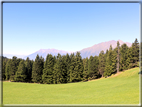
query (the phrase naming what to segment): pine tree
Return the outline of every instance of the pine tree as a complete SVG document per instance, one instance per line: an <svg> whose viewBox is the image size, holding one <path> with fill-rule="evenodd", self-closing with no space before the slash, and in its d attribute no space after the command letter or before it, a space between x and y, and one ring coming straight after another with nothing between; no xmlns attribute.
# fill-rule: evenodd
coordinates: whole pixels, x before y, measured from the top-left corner
<svg viewBox="0 0 142 107"><path fill-rule="evenodd" d="M97 56L92 57L94 56L90 56L89 60L88 61L88 68L89 80L94 79L96 79L98 76L99 72L98 68L99 64L99 60Z"/></svg>
<svg viewBox="0 0 142 107"><path fill-rule="evenodd" d="M118 48L117 53L117 73L119 73L119 69L120 59L120 51L119 47L120 49L120 44L118 40L117 43L117 50Z"/></svg>
<svg viewBox="0 0 142 107"><path fill-rule="evenodd" d="M85 63L84 66L83 77L83 81L88 81L88 58L86 58L84 62Z"/></svg>
<svg viewBox="0 0 142 107"><path fill-rule="evenodd" d="M11 59L9 59L6 64L6 69L5 73L6 77L6 80L9 80L10 78L10 67Z"/></svg>
<svg viewBox="0 0 142 107"><path fill-rule="evenodd" d="M10 68L9 70L10 72L10 81L14 81L15 75L18 68L17 59L17 57L13 56L12 60L11 61L9 69Z"/></svg>
<svg viewBox="0 0 142 107"><path fill-rule="evenodd" d="M75 73L74 77L74 81L81 81L83 77L83 62L82 58L79 51L78 53L77 51L75 58L75 62L76 64L74 70L74 75Z"/></svg>
<svg viewBox="0 0 142 107"><path fill-rule="evenodd" d="M53 77L53 82L54 84L58 84L63 83L64 78L63 77L63 68L62 70L63 64L62 57L58 52L57 60L56 58L56 63L54 64Z"/></svg>
<svg viewBox="0 0 142 107"><path fill-rule="evenodd" d="M69 54L67 52L65 60L66 72L67 73L66 76L66 81L67 83L70 82L70 71L69 73L70 64L71 60Z"/></svg>
<svg viewBox="0 0 142 107"><path fill-rule="evenodd" d="M115 50L112 50L112 46L110 45L109 51L108 51L106 60L105 67L104 76L106 77L111 75L111 74L116 72L116 64L117 54Z"/></svg>
<svg viewBox="0 0 142 107"><path fill-rule="evenodd" d="M103 75L105 67L105 56L104 51L101 51L99 55L99 67L98 65L99 72L102 76L103 78Z"/></svg>
<svg viewBox="0 0 142 107"><path fill-rule="evenodd" d="M94 56L93 63L93 68L94 66L93 71L94 71L93 74L93 79L95 79L99 77L99 68L98 70L99 62L99 57L98 56Z"/></svg>
<svg viewBox="0 0 142 107"><path fill-rule="evenodd" d="M6 78L6 62L7 61L3 60L2 71L2 80L5 80Z"/></svg>
<svg viewBox="0 0 142 107"><path fill-rule="evenodd" d="M48 54L45 61L44 66L43 73L42 77L43 83L50 84L54 83L53 82L53 69L55 61L55 58L50 54Z"/></svg>
<svg viewBox="0 0 142 107"><path fill-rule="evenodd" d="M76 65L76 61L74 53L73 52L70 56L71 61L69 69L70 75L70 82L74 82L75 80L75 75L76 77L75 73L75 69L74 71Z"/></svg>
<svg viewBox="0 0 142 107"><path fill-rule="evenodd" d="M37 55L35 60L33 64L32 73L32 81L36 83L42 83L42 75L43 65L44 61L43 63L44 59L41 57L38 56L40 55Z"/></svg>
<svg viewBox="0 0 142 107"><path fill-rule="evenodd" d="M68 73L68 71L69 67L68 69L69 65L68 67L69 63L69 59L67 58L70 58L65 55L63 55L62 58L62 63L61 61L62 67L61 65L62 69L61 67L62 71L63 80L62 83L67 83L67 79L68 75L67 77Z"/></svg>
<svg viewBox="0 0 142 107"><path fill-rule="evenodd" d="M120 60L120 69L121 71L124 70L128 69L128 63L127 65L128 61L127 58L128 60L128 49L129 49L127 45L128 44L123 44L120 49L120 55L121 53Z"/></svg>
<svg viewBox="0 0 142 107"><path fill-rule="evenodd" d="M133 63L133 67L135 67L139 64L137 64L139 60L139 44L137 39L135 39L134 43L132 45L132 51Z"/></svg>
<svg viewBox="0 0 142 107"><path fill-rule="evenodd" d="M106 77L110 76L112 74L113 70L112 65L111 67L108 63L105 65L105 69L104 76Z"/></svg>
<svg viewBox="0 0 142 107"><path fill-rule="evenodd" d="M30 82L31 81L32 73L32 63L30 59L29 58L28 56L25 62L26 72L27 77L26 80Z"/></svg>
<svg viewBox="0 0 142 107"><path fill-rule="evenodd" d="M26 74L26 69L24 60L21 60L19 65L18 68L18 69L15 76L15 81L21 82L25 82L26 80L27 75Z"/></svg>

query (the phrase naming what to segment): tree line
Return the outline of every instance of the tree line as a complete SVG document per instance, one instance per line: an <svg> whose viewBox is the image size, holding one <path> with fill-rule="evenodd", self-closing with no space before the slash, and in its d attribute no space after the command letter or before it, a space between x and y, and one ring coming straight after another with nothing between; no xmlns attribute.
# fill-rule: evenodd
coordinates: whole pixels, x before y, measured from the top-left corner
<svg viewBox="0 0 142 107"><path fill-rule="evenodd" d="M3 57L2 70L2 79L5 80L15 82L30 82L48 84L54 84L67 83L83 81L87 81L98 78L111 76L111 75L119 72L125 70L135 67L139 67L139 44L137 40L136 38L135 40L131 47L128 47L125 43L120 46L119 42L117 42L117 47L113 49L111 45L110 44L110 48L105 51L107 52L101 51L98 56L92 56L82 59L82 58L79 52L70 54L62 55L58 54L57 56L52 56L51 54L47 54L47 55L46 59L42 58L42 56L37 55L34 61L29 59L29 57L28 56L26 60L18 58L14 56L12 57L14 58L10 59Z"/></svg>

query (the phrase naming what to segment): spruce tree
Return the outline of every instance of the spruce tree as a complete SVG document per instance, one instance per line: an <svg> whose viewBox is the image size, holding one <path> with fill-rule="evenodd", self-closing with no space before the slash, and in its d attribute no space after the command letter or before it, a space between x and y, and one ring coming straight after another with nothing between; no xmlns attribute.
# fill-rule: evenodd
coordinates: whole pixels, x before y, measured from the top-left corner
<svg viewBox="0 0 142 107"><path fill-rule="evenodd" d="M88 68L89 80L94 79L96 79L98 77L99 71L98 67L99 65L99 60L98 56L93 56L95 57L91 56L90 57L88 61Z"/></svg>
<svg viewBox="0 0 142 107"><path fill-rule="evenodd" d="M67 83L67 79L68 71L66 71L70 68L68 68L69 62L69 60L65 54L64 56L63 54L62 59L61 65L62 63L61 68L62 66L61 70L62 68L62 73L63 79L62 83Z"/></svg>
<svg viewBox="0 0 142 107"><path fill-rule="evenodd" d="M138 64L137 64L139 60L139 44L137 39L137 37L132 45L132 49L133 63L133 67L137 67Z"/></svg>
<svg viewBox="0 0 142 107"><path fill-rule="evenodd" d="M76 77L75 73L75 69L74 71L76 65L76 61L74 53L73 52L70 56L71 61L69 69L70 75L70 82L74 82L75 80L75 75Z"/></svg>
<svg viewBox="0 0 142 107"><path fill-rule="evenodd" d="M88 72L89 78L87 79L91 80L93 75L93 56L90 56L89 60L88 61Z"/></svg>
<svg viewBox="0 0 142 107"><path fill-rule="evenodd" d="M113 50L111 44L109 50L107 54L105 66L104 75L106 77L111 75L111 74L116 72L116 63L117 55L116 51Z"/></svg>
<svg viewBox="0 0 142 107"><path fill-rule="evenodd" d="M32 81L35 83L42 83L42 75L43 65L44 61L43 63L44 59L41 57L38 56L40 55L37 55L35 60L33 64L32 73Z"/></svg>
<svg viewBox="0 0 142 107"><path fill-rule="evenodd" d="M84 62L84 66L83 77L83 81L88 81L88 58L84 59L85 61Z"/></svg>
<svg viewBox="0 0 142 107"><path fill-rule="evenodd" d="M13 56L12 60L11 61L9 69L10 68L9 70L10 72L10 81L14 81L15 75L18 68L17 59L17 57Z"/></svg>
<svg viewBox="0 0 142 107"><path fill-rule="evenodd" d="M9 80L10 78L10 65L11 61L10 63L11 59L9 59L6 64L6 71L5 69L6 80Z"/></svg>
<svg viewBox="0 0 142 107"><path fill-rule="evenodd" d="M99 72L102 76L103 78L103 75L105 67L105 56L104 51L101 51L99 55L99 67L98 65Z"/></svg>
<svg viewBox="0 0 142 107"><path fill-rule="evenodd" d="M54 83L53 82L53 69L55 61L55 58L50 54L48 54L45 61L44 66L42 78L43 83L50 84Z"/></svg>
<svg viewBox="0 0 142 107"><path fill-rule="evenodd" d="M25 62L26 72L27 77L26 80L30 82L31 81L32 73L32 63L30 59L29 58L28 56Z"/></svg>
<svg viewBox="0 0 142 107"><path fill-rule="evenodd" d="M117 43L117 50L118 48L117 53L117 74L119 72L119 68L120 60L120 51L119 47L120 49L120 44L118 40Z"/></svg>
<svg viewBox="0 0 142 107"><path fill-rule="evenodd" d="M98 69L99 63L99 57L98 56L94 56L93 63L94 66L93 71L94 71L93 74L93 79L95 79L99 77L99 67Z"/></svg>
<svg viewBox="0 0 142 107"><path fill-rule="evenodd" d="M62 57L58 52L57 60L56 58L56 63L54 64L53 73L53 82L54 84L58 84L63 83L64 79L63 74L64 76L63 71L63 64Z"/></svg>
<svg viewBox="0 0 142 107"><path fill-rule="evenodd" d="M27 75L26 74L26 69L24 60L21 60L19 65L18 68L18 69L15 76L15 81L20 82L25 82L26 80Z"/></svg>
<svg viewBox="0 0 142 107"><path fill-rule="evenodd" d="M77 51L75 58L75 62L76 64L74 70L74 81L81 81L83 78L83 62L82 58L79 51L78 53Z"/></svg>
<svg viewBox="0 0 142 107"><path fill-rule="evenodd" d="M121 44L120 52L121 56L120 57L120 69L121 71L124 70L128 69L128 63L127 65L128 61L128 49L129 49L127 45L128 44L123 44L122 46Z"/></svg>
<svg viewBox="0 0 142 107"><path fill-rule="evenodd" d="M69 54L67 52L65 60L66 72L67 73L66 76L66 81L67 83L70 82L70 74L69 70L70 66L70 62L71 62Z"/></svg>
<svg viewBox="0 0 142 107"><path fill-rule="evenodd" d="M5 80L6 78L6 62L7 61L3 60L2 69L2 80Z"/></svg>

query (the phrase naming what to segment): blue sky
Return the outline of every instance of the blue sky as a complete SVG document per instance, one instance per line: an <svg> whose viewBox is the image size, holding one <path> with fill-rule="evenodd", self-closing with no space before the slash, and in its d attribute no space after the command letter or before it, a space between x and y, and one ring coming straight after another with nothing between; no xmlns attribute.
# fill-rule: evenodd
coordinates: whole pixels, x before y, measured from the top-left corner
<svg viewBox="0 0 142 107"><path fill-rule="evenodd" d="M69 51L74 51L72 52L83 50L81 49L86 48L102 42L113 40L121 40L125 42L130 42L130 43L134 42L135 38L138 38L138 42L140 39L140 25L139 4L137 3L4 3L3 6L3 54L28 55L40 49L47 49L52 48L60 50Z"/></svg>

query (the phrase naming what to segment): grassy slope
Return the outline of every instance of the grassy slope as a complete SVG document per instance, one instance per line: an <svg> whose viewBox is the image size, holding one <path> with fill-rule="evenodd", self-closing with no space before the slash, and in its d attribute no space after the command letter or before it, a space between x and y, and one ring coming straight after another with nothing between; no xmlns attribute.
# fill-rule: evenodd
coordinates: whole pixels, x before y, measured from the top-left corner
<svg viewBox="0 0 142 107"><path fill-rule="evenodd" d="M3 82L3 103L6 104L139 104L139 76L138 71L139 73L139 68L134 68L129 70L128 70L117 75L117 74L108 78L104 78L92 81L86 82L73 83L63 84L54 84L50 85L46 84L41 84L25 83Z"/></svg>

